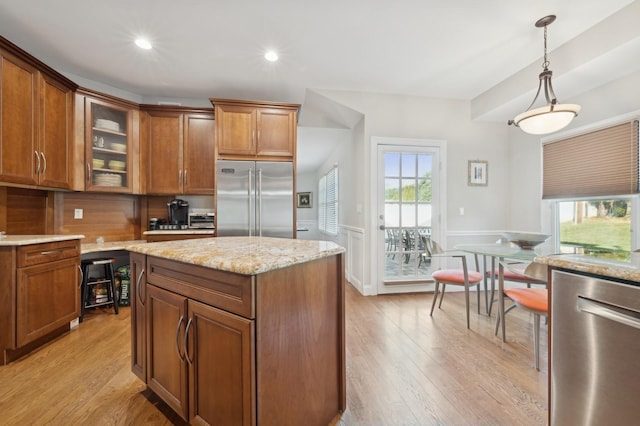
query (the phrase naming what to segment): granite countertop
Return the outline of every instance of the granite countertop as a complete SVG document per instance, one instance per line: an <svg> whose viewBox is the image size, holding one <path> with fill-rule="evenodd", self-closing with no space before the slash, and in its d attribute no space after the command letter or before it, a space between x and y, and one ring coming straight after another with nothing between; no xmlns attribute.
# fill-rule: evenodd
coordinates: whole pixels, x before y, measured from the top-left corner
<svg viewBox="0 0 640 426"><path fill-rule="evenodd" d="M119 250L127 250L129 246L134 245L138 245L146 243L146 240L132 240L128 241L119 241L99 243L81 243L81 253L85 254L104 251Z"/></svg>
<svg viewBox="0 0 640 426"><path fill-rule="evenodd" d="M614 261L588 256L568 254L566 255L560 255L540 256L535 258L535 262L554 267L560 268L607 277L629 281L640 282L640 259L636 259L632 257L632 261L628 262Z"/></svg>
<svg viewBox="0 0 640 426"><path fill-rule="evenodd" d="M215 230L211 229L185 229L183 230L151 230L143 232L143 236L152 235L207 235L209 234L214 236Z"/></svg>
<svg viewBox="0 0 640 426"><path fill-rule="evenodd" d="M18 246L36 244L64 241L79 239L84 238L84 235L10 235L0 234L0 246Z"/></svg>
<svg viewBox="0 0 640 426"><path fill-rule="evenodd" d="M247 275L254 275L345 252L344 248L332 242L261 237L217 237L141 244L129 246L129 250L135 252L205 267Z"/></svg>

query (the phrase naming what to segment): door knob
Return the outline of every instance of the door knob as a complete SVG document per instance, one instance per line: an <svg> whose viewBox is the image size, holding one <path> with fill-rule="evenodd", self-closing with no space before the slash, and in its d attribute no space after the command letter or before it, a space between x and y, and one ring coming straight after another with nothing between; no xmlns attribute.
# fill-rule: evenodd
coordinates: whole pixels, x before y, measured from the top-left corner
<svg viewBox="0 0 640 426"><path fill-rule="evenodd" d="M385 230L385 225L379 225L379 229L381 230Z"/></svg>

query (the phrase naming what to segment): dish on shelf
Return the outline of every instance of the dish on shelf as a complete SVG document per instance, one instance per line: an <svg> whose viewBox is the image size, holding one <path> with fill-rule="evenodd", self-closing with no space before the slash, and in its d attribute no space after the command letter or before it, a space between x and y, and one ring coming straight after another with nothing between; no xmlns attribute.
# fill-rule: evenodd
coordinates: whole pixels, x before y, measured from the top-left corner
<svg viewBox="0 0 640 426"><path fill-rule="evenodd" d="M102 119L96 119L95 126L95 127L109 130L113 131L118 132L120 131L120 127L119 123L110 120Z"/></svg>
<svg viewBox="0 0 640 426"><path fill-rule="evenodd" d="M110 160L108 163L108 165L109 169L121 171L124 171L125 169L126 163L122 161L114 160Z"/></svg>
<svg viewBox="0 0 640 426"><path fill-rule="evenodd" d="M532 249L538 245L546 241L551 235L546 234L531 232L505 232L501 234L505 238L510 242L516 245L522 249Z"/></svg>
<svg viewBox="0 0 640 426"><path fill-rule="evenodd" d="M111 148L112 150L124 153L126 152L126 148L127 148L126 144L118 143L113 142L112 144L111 142Z"/></svg>
<svg viewBox="0 0 640 426"><path fill-rule="evenodd" d="M100 186L114 187L118 187L122 186L122 176L117 174L107 173L101 173L94 176L94 184Z"/></svg>
<svg viewBox="0 0 640 426"><path fill-rule="evenodd" d="M105 163L103 159L98 159L94 158L93 160L92 158L92 165L94 169L97 168L103 168Z"/></svg>

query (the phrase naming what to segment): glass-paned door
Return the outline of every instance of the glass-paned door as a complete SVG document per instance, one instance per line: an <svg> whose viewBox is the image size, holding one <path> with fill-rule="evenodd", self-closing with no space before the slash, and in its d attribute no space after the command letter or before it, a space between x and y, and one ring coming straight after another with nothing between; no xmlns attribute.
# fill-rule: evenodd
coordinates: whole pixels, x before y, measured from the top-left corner
<svg viewBox="0 0 640 426"><path fill-rule="evenodd" d="M435 262L432 256L432 245L438 205L437 176L437 151L419 147L379 146L379 173L384 173L379 190L379 217L384 225L380 227L384 234L384 265L381 273L384 285L390 285L406 283L423 283L431 280L431 273Z"/></svg>

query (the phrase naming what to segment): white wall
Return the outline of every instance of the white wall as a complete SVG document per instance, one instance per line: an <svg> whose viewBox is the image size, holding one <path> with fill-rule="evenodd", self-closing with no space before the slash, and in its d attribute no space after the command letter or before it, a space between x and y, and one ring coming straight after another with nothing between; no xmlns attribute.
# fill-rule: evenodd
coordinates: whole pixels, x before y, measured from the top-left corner
<svg viewBox="0 0 640 426"><path fill-rule="evenodd" d="M307 240L316 240L319 238L318 229L318 198L318 186L317 173L315 170L304 173L298 173L296 177L296 192L311 192L312 196L312 204L311 208L297 208L296 212L298 228L304 228L308 231L297 231L297 238Z"/></svg>
<svg viewBox="0 0 640 426"><path fill-rule="evenodd" d="M444 140L447 145L447 164L443 165L448 184L447 193L446 220L448 227L446 246L453 245L451 238L461 233L469 233L473 238L479 234L484 239L484 232L492 233L505 229L507 214L505 209L508 185L507 142L508 131L505 124L472 122L470 118L470 104L466 101L449 100L393 95L339 91L321 91L322 95L364 114L362 132L354 132L355 145L353 150L354 160L352 167L358 172L357 179L350 183L351 198L350 203L355 208L356 214L344 219L363 228L365 250L363 287L373 293L376 278L372 262L377 252L376 242L377 224L375 200L376 189L371 177L372 136ZM489 164L489 185L485 187L471 187L467 185L467 174L468 160L487 160ZM458 215L460 206L465 208L465 216ZM358 206L362 206L362 214L357 214Z"/></svg>

